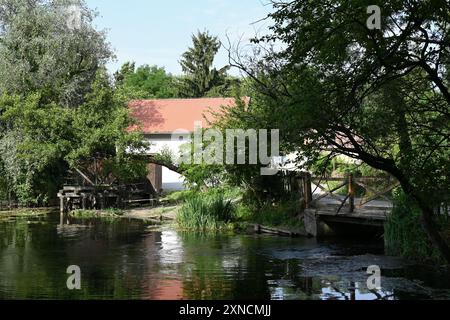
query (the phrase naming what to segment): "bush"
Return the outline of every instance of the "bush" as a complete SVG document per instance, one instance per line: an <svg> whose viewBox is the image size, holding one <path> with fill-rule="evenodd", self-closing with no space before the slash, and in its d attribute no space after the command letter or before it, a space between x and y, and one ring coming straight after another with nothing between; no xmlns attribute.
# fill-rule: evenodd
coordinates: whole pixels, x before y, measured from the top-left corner
<svg viewBox="0 0 450 320"><path fill-rule="evenodd" d="M226 199L237 199L242 196L242 192L239 188L224 186L226 187L214 188L209 188L204 191L192 190L186 190L173 192L165 196L162 200L167 201L172 204L182 204L193 198L197 198L200 192L204 196L209 197L217 195L222 195Z"/></svg>
<svg viewBox="0 0 450 320"><path fill-rule="evenodd" d="M397 190L394 194L394 206L392 214L390 215L385 227L385 231L386 253L390 255L394 255L421 261L439 260L439 253L434 249L427 236L421 224L421 211L403 191Z"/></svg>
<svg viewBox="0 0 450 320"><path fill-rule="evenodd" d="M162 200L166 201L171 204L181 204L194 197L197 192L193 190L182 190L184 191L180 191L172 192L166 195Z"/></svg>
<svg viewBox="0 0 450 320"><path fill-rule="evenodd" d="M294 199L287 200L277 203L266 203L260 207L253 207L243 204L238 207L236 215L240 220L260 224L269 227L301 227L302 223L298 216L301 210L301 205L298 199L292 198Z"/></svg>
<svg viewBox="0 0 450 320"><path fill-rule="evenodd" d="M213 195L200 195L187 199L185 203L181 209L177 218L177 222L181 228L189 230L202 231L215 231L230 228L230 223L233 219L234 207L230 200L225 200L223 194L217 194Z"/></svg>

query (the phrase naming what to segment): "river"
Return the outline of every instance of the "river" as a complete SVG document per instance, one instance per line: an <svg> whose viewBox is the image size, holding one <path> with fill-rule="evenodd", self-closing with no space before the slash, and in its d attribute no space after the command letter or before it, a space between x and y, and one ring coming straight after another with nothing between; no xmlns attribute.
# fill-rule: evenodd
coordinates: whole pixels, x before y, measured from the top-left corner
<svg viewBox="0 0 450 320"><path fill-rule="evenodd" d="M156 229L139 220L126 219L104 220L71 220L70 225L60 226L57 214L34 218L13 218L0 220L0 299L213 299L217 300L234 299L361 300L386 299L450 299L450 273L432 267L413 264L398 258L384 256L382 243L376 242L337 239L325 241L300 238L296 239L259 235L205 235L182 233L169 226ZM381 268L381 290L367 290L367 268L375 264ZM72 265L79 266L81 271L81 290L69 290L66 284L68 277L67 268Z"/></svg>

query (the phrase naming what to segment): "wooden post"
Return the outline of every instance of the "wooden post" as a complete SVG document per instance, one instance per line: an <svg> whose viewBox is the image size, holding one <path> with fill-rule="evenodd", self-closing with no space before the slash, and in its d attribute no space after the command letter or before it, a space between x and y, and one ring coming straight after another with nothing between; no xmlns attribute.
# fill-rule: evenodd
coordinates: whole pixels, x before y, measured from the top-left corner
<svg viewBox="0 0 450 320"><path fill-rule="evenodd" d="M87 203L86 194L82 194L81 197L82 197L81 202L82 209L85 210L87 209Z"/></svg>
<svg viewBox="0 0 450 320"><path fill-rule="evenodd" d="M355 200L355 191L354 178L353 174L350 174L349 177L349 185L348 187L349 197L350 213L353 213L355 208L354 202Z"/></svg>
<svg viewBox="0 0 450 320"><path fill-rule="evenodd" d="M64 223L63 223L65 212L65 202L63 192L61 192L60 197L60 224L62 227Z"/></svg>
<svg viewBox="0 0 450 320"><path fill-rule="evenodd" d="M63 215L64 215L65 211L65 206L64 195L61 194L60 197L60 214Z"/></svg>
<svg viewBox="0 0 450 320"><path fill-rule="evenodd" d="M312 200L312 191L311 180L312 182L311 174L309 173L305 173L304 176L303 180L304 182L304 190L305 204L305 208L310 208Z"/></svg>
<svg viewBox="0 0 450 320"><path fill-rule="evenodd" d="M103 210L105 209L105 199L103 194L101 194L100 197L100 209Z"/></svg>
<svg viewBox="0 0 450 320"><path fill-rule="evenodd" d="M121 203L121 199L119 193L116 198L116 207L122 209Z"/></svg>

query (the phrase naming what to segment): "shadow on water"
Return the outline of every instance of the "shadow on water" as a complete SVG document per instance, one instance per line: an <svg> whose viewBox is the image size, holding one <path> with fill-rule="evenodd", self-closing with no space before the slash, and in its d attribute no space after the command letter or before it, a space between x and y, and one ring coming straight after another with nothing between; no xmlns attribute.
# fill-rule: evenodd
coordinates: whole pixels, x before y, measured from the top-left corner
<svg viewBox="0 0 450 320"><path fill-rule="evenodd" d="M70 225L60 226L57 215L28 219L19 218L0 221L0 299L225 299L320 299L324 300L397 299L446 299L450 297L450 273L443 271L439 272L430 267L413 265L398 258L383 256L383 249L379 242L350 240L346 239L323 241L262 236L236 235L205 235L181 233L169 228L155 231L140 220L116 219L107 221L97 219L71 220ZM379 265L382 270L382 290L368 291L366 283L369 276L366 271L370 265ZM82 288L78 291L68 291L66 268L71 265L78 265L81 269Z"/></svg>

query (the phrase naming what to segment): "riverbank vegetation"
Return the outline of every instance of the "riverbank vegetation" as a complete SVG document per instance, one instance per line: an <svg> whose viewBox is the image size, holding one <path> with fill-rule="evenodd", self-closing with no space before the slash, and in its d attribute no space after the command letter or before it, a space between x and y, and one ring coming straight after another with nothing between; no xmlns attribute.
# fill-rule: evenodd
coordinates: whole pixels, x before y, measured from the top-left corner
<svg viewBox="0 0 450 320"><path fill-rule="evenodd" d="M248 223L261 225L267 227L272 227L295 231L300 234L304 234L304 226L302 212L302 205L299 199L293 199L275 203L267 203L258 209L248 204L240 204L236 215L240 221Z"/></svg>
<svg viewBox="0 0 450 320"><path fill-rule="evenodd" d="M184 230L197 231L219 231L232 230L233 226L232 223L234 219L235 208L231 201L224 199L223 195L219 194L214 194L210 195L197 195L186 200L179 212L177 218L178 225Z"/></svg>
<svg viewBox="0 0 450 320"><path fill-rule="evenodd" d="M55 212L57 212L54 210L45 208L41 209L30 209L20 208L22 209L17 209L8 211L4 211L0 212L0 220L4 219L8 220L12 218L25 218L23 219L30 218L43 217Z"/></svg>
<svg viewBox="0 0 450 320"><path fill-rule="evenodd" d="M170 199L180 207L177 217L177 222L182 229L197 231L234 231L246 230L249 225L262 225L266 227L279 227L285 230L293 230L300 234L304 233L304 225L302 220L300 199L295 198L274 203L257 204L247 200L243 199L242 195L246 193L243 189L229 186L204 189L202 192L190 190L175 192L167 196L164 201Z"/></svg>
<svg viewBox="0 0 450 320"><path fill-rule="evenodd" d="M426 262L431 262L442 261L443 259L436 247L434 247L423 228L421 222L421 209L399 188L394 194L394 206L392 214L389 217L385 227L385 241L387 254L397 256L402 256L411 259ZM450 240L447 233L450 228L450 222L448 213L439 217L436 222L438 226L438 231L443 234L444 239Z"/></svg>

